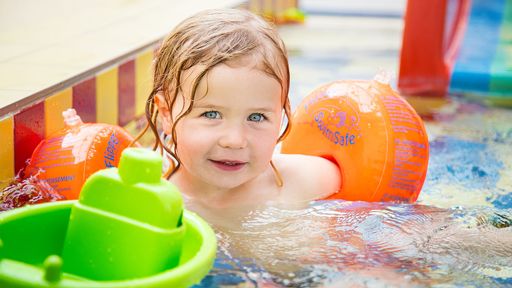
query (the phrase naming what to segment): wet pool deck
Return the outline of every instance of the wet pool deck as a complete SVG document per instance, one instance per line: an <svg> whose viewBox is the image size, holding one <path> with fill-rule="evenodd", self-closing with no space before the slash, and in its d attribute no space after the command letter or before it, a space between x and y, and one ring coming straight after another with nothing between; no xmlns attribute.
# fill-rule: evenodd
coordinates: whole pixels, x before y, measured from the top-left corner
<svg viewBox="0 0 512 288"><path fill-rule="evenodd" d="M35 100L40 100L37 94L58 84L65 87L66 83L96 67L110 62L143 47L153 44L168 33L174 26L187 16L206 8L234 7L243 1L221 0L212 1L200 0L182 1L166 0L102 1L98 0L88 1L76 1L54 0L44 1L24 0L18 1L0 0L0 106L1 116Z"/></svg>

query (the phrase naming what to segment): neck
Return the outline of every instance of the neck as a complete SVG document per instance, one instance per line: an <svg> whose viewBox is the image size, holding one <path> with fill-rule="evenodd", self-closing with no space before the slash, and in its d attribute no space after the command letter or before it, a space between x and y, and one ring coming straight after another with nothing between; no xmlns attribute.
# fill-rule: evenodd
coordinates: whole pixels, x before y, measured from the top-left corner
<svg viewBox="0 0 512 288"><path fill-rule="evenodd" d="M221 208L232 205L230 204L236 201L237 197L243 189L243 187L237 187L229 189L209 185L201 180L194 178L190 175L181 171L179 169L170 179L180 190L182 194L191 201L203 204L204 206Z"/></svg>
<svg viewBox="0 0 512 288"><path fill-rule="evenodd" d="M204 182L179 169L170 179L180 190L183 195L189 201L201 204L203 206L213 208L227 208L233 206L237 206L254 205L264 201L274 193L273 189L268 189L269 185L260 185L265 182L272 181L270 188L275 186L275 185L272 171L266 171L256 178L241 185L231 188L226 188L214 186ZM265 190L258 187L267 187Z"/></svg>

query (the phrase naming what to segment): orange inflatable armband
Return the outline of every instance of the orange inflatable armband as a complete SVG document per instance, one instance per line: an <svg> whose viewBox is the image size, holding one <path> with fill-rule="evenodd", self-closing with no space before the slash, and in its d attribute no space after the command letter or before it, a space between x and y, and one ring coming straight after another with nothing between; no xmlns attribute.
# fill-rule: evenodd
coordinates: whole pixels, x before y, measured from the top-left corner
<svg viewBox="0 0 512 288"><path fill-rule="evenodd" d="M324 157L337 163L342 175L342 183L338 193L331 195L329 199L337 198L347 200L407 202L411 203L416 201L426 176L428 163L429 148L428 139L422 120L410 105L387 84L372 79L372 81L336 81L320 87L307 96L297 108L291 121L292 129L282 144L282 153L293 154L304 154Z"/></svg>
<svg viewBox="0 0 512 288"><path fill-rule="evenodd" d="M25 177L36 175L40 179L46 180L58 193L69 199L77 199L82 186L86 179L93 173L101 169L117 166L123 149L129 146L133 139L127 132L118 126L99 123L83 123L74 109L69 109L63 112L64 120L67 127L41 142L34 150L29 164L25 172Z"/></svg>

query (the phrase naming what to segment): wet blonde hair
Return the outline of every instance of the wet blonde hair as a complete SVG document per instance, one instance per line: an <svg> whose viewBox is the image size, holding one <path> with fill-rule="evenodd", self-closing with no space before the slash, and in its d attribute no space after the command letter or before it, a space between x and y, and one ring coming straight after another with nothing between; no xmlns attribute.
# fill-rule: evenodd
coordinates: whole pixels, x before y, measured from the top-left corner
<svg viewBox="0 0 512 288"><path fill-rule="evenodd" d="M150 127L157 139L153 149L162 148L171 155L176 163L172 163L165 176L169 177L179 168L180 162L177 156L177 144L176 125L184 116L190 113L200 81L216 66L223 63L227 64L235 62L247 56L251 56L258 60L257 68L274 78L280 83L282 100L284 113L287 118L286 126L278 139L278 143L284 139L290 130L290 104L288 96L290 82L288 60L285 45L275 29L268 23L257 16L247 11L234 9L218 9L203 11L181 22L164 40L155 57L153 87L146 104L146 115L148 122L147 126L138 138ZM157 124L158 112L154 100L158 93L162 95L170 112L176 103L179 92L183 92L182 87L184 71L193 67L200 67L198 75L192 82L191 95L183 95L190 98L188 107L182 107L181 112L172 123L170 147L166 146L159 137ZM278 172L272 163L270 163L276 174L278 185L282 185L282 181Z"/></svg>

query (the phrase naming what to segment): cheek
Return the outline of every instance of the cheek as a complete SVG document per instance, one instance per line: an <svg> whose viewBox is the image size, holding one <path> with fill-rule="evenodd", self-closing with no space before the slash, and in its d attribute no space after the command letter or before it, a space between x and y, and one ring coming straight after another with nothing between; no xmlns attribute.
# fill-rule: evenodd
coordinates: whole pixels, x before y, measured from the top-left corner
<svg viewBox="0 0 512 288"><path fill-rule="evenodd" d="M259 154L263 156L264 154L266 158L267 158L271 157L274 151L279 135L279 130L271 130L273 131L268 131L264 133L259 133L253 138L253 142Z"/></svg>
<svg viewBox="0 0 512 288"><path fill-rule="evenodd" d="M182 123L179 123L176 128L177 143L177 152L178 156L182 162L187 160L191 158L191 156L198 153L202 150L201 146L204 141L201 141L201 136L200 138L201 133L190 133L191 129Z"/></svg>

